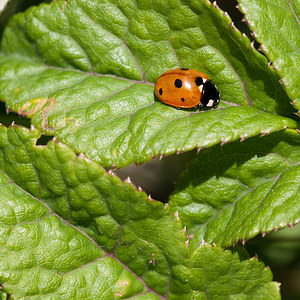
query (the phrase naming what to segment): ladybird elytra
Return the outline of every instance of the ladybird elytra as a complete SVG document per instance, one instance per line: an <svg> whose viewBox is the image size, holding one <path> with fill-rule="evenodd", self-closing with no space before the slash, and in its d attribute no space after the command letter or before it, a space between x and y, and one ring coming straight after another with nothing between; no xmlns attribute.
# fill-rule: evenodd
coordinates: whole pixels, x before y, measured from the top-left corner
<svg viewBox="0 0 300 300"><path fill-rule="evenodd" d="M158 99L164 103L173 106L180 108L190 108L194 107L203 108L211 108L216 106L219 102L219 93L213 82L208 78L206 74L196 70L185 68L177 68L175 69L169 70L159 76L155 84L155 94Z"/></svg>

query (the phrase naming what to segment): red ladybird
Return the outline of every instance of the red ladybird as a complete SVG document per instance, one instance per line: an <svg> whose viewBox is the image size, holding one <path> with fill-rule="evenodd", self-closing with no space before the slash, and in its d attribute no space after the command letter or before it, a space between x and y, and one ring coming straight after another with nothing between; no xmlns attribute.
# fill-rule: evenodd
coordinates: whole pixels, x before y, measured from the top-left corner
<svg viewBox="0 0 300 300"><path fill-rule="evenodd" d="M196 70L184 68L176 68L168 71L162 74L157 80L155 84L155 93L158 99L167 104L173 106L180 108L190 108L194 107L201 108L212 108L219 104L219 93L213 82L203 73Z"/></svg>

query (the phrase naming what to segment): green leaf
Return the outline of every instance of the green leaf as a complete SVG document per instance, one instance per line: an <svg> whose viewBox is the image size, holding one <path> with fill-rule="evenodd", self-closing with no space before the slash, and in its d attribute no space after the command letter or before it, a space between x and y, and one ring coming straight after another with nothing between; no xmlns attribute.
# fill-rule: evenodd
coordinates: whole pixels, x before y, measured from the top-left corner
<svg viewBox="0 0 300 300"><path fill-rule="evenodd" d="M118 177L106 174L104 169L97 164L82 155L78 156L67 146L55 141L50 141L46 147L35 146L36 141L40 134L39 130L33 129L29 132L26 128L14 126L7 129L3 125L0 129L0 167L11 180L31 195L36 200L42 201L48 209L79 228L92 239L95 244L100 246L107 251L106 255L109 260L113 258L111 254L119 261L125 264L156 292L163 295L167 292L172 293L180 283L174 284L178 280L174 274L173 279L168 277L173 268L178 271L188 266L188 249L185 243L186 238L178 218L170 214L170 209L161 203L148 199L146 193L137 191L131 184L123 183ZM45 217L35 209L38 219ZM66 267L62 263L62 269Z"/></svg>
<svg viewBox="0 0 300 300"><path fill-rule="evenodd" d="M177 151L185 151L198 147L208 147L220 142L236 140L248 136L276 131L287 126L293 128L297 125L294 121L277 116L273 113L291 116L293 111L275 72L268 67L266 58L250 47L250 41L234 28L228 16L205 0L182 3L175 1L138 1L130 0L114 3L107 1L71 0L67 2L60 1L30 9L12 19L3 36L0 58L0 99L4 100L9 109L31 118L34 125L69 145L78 153L82 152L106 166L123 167L133 162L144 163L154 156L171 154ZM153 84L159 75L168 69L179 66L189 67L205 71L221 90L222 104L215 111L203 112L179 110L155 101Z"/></svg>
<svg viewBox="0 0 300 300"><path fill-rule="evenodd" d="M279 228L298 223L300 219L300 200L299 196L300 178L300 138L298 132L290 131L274 133L263 138L255 137L241 143L236 142L222 147L218 145L210 149L204 150L190 165L187 170L179 179L174 192L169 203L173 211L178 211L184 225L186 225L188 234L194 237L191 242L192 248L196 246L203 237L206 241L216 243L223 246L230 246L238 240L246 240L253 237L259 233L266 233Z"/></svg>
<svg viewBox="0 0 300 300"><path fill-rule="evenodd" d="M79 230L73 227L60 217L51 211L37 199L27 193L17 186L2 173L0 173L0 181L1 191L0 204L1 208L0 213L1 246L0 253L0 280L3 284L4 290L16 299L26 296L33 296L37 295L58 298L59 296L65 299L83 299L83 296L96 298L106 294L108 299L118 294L128 296L145 291L143 284L133 275L110 257L97 245L93 243Z"/></svg>
<svg viewBox="0 0 300 300"><path fill-rule="evenodd" d="M147 199L146 193L138 191L129 183L122 183L118 177L107 173L96 163L81 155L77 156L70 148L56 141L49 142L48 146L34 146L41 133L35 129L30 130L16 126L6 127L0 126L0 280L3 290L15 299L99 299L204 299L218 296L222 298L243 297L248 300L260 295L267 295L269 299L278 299L279 293L270 271L256 259L247 260L245 256L205 244L201 245L191 258L188 250L185 233L177 216L172 214L168 206L164 207L162 203Z"/></svg>
<svg viewBox="0 0 300 300"><path fill-rule="evenodd" d="M2 291L0 291L0 300L7 300L8 298L6 293Z"/></svg>
<svg viewBox="0 0 300 300"><path fill-rule="evenodd" d="M299 14L299 0L269 0L265 1L257 0L239 0L241 10L245 15L250 27L254 32L256 38L261 44L262 49L266 54L277 70L282 78L283 83L289 96L293 101L294 108L300 109L300 93L299 89L300 83L300 74L299 70L300 58L300 37Z"/></svg>
<svg viewBox="0 0 300 300"><path fill-rule="evenodd" d="M276 282L271 282L272 278L272 274L269 268L267 268L255 258L247 259L244 253L233 252L217 247L212 247L207 244L202 243L192 255L191 270L191 280L190 282L193 293L191 299L280 299L279 291L279 287Z"/></svg>

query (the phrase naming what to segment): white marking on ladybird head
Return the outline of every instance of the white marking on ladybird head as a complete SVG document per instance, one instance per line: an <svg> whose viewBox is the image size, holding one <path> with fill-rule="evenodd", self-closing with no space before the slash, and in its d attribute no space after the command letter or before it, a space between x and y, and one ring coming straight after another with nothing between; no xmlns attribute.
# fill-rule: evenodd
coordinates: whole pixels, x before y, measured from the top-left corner
<svg viewBox="0 0 300 300"><path fill-rule="evenodd" d="M208 80L205 78L201 79L203 80L203 84L204 83Z"/></svg>
<svg viewBox="0 0 300 300"><path fill-rule="evenodd" d="M199 88L199 89L202 94L203 89L203 85L200 85Z"/></svg>
<svg viewBox="0 0 300 300"><path fill-rule="evenodd" d="M207 104L207 107L212 107L214 104L214 100L210 99Z"/></svg>
<svg viewBox="0 0 300 300"><path fill-rule="evenodd" d="M191 88L191 84L187 81L185 82L184 83L185 89L186 87L189 91Z"/></svg>

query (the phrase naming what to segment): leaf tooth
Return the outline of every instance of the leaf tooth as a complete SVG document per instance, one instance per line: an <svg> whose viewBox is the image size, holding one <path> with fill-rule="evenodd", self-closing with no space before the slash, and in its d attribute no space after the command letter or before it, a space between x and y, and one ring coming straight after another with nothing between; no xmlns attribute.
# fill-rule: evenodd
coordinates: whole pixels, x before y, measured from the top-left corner
<svg viewBox="0 0 300 300"><path fill-rule="evenodd" d="M161 160L164 156L165 155L161 154L159 156L159 160Z"/></svg>
<svg viewBox="0 0 300 300"><path fill-rule="evenodd" d="M244 247L245 245L248 240L247 238L243 239L241 241L243 245Z"/></svg>
<svg viewBox="0 0 300 300"><path fill-rule="evenodd" d="M274 66L273 62L269 61L268 64L269 67L275 70L276 70L275 66Z"/></svg>
<svg viewBox="0 0 300 300"><path fill-rule="evenodd" d="M207 244L209 244L205 242L204 238L202 238L200 244L200 245Z"/></svg>
<svg viewBox="0 0 300 300"><path fill-rule="evenodd" d="M284 78L281 78L279 81L279 83L284 87L282 88L286 88L284 82Z"/></svg>
<svg viewBox="0 0 300 300"><path fill-rule="evenodd" d="M30 131L34 131L35 130L35 126L32 124L31 123L30 130Z"/></svg>
<svg viewBox="0 0 300 300"><path fill-rule="evenodd" d="M186 234L186 226L184 226L185 227L181 230Z"/></svg>
<svg viewBox="0 0 300 300"><path fill-rule="evenodd" d="M16 127L15 121L13 121L10 126L11 127Z"/></svg>
<svg viewBox="0 0 300 300"><path fill-rule="evenodd" d="M129 176L123 181L129 184L136 190L138 190L138 189L135 184L134 184Z"/></svg>
<svg viewBox="0 0 300 300"><path fill-rule="evenodd" d="M178 219L179 221L179 216L178 211L175 211L174 215L176 219Z"/></svg>
<svg viewBox="0 0 300 300"><path fill-rule="evenodd" d="M81 152L81 153L78 154L78 157L81 158L86 159L84 160L89 160L89 159L85 154Z"/></svg>
<svg viewBox="0 0 300 300"><path fill-rule="evenodd" d="M260 131L260 137L262 137L269 134L271 133L268 131Z"/></svg>
<svg viewBox="0 0 300 300"><path fill-rule="evenodd" d="M137 189L139 191L143 191L143 190L141 186L138 186Z"/></svg>
<svg viewBox="0 0 300 300"><path fill-rule="evenodd" d="M289 224L288 227L292 230L296 224Z"/></svg>
<svg viewBox="0 0 300 300"><path fill-rule="evenodd" d="M133 184L129 176L123 181L126 182L132 185Z"/></svg>
<svg viewBox="0 0 300 300"><path fill-rule="evenodd" d="M147 198L147 199L151 201L155 201L151 196L151 194L149 194Z"/></svg>
<svg viewBox="0 0 300 300"><path fill-rule="evenodd" d="M107 171L108 174L112 176L116 176L116 174L112 171L114 170L110 169Z"/></svg>
<svg viewBox="0 0 300 300"><path fill-rule="evenodd" d="M219 6L218 6L216 1L215 0L212 4L215 8L219 9Z"/></svg>
<svg viewBox="0 0 300 300"><path fill-rule="evenodd" d="M181 150L181 152L179 149L177 152L176 150L176 155L179 155L185 152L186 151Z"/></svg>
<svg viewBox="0 0 300 300"><path fill-rule="evenodd" d="M277 286L278 290L280 290L281 284L280 282L275 282L276 286Z"/></svg>
<svg viewBox="0 0 300 300"><path fill-rule="evenodd" d="M164 208L166 208L170 205L167 203L166 203L164 204Z"/></svg>
<svg viewBox="0 0 300 300"><path fill-rule="evenodd" d="M240 142L242 142L248 138L248 136L246 135L244 136L240 136Z"/></svg>
<svg viewBox="0 0 300 300"><path fill-rule="evenodd" d="M192 232L189 236L188 234L187 237L189 240L194 238L194 234Z"/></svg>
<svg viewBox="0 0 300 300"><path fill-rule="evenodd" d="M118 169L117 168L115 163L112 163L112 169L114 170Z"/></svg>
<svg viewBox="0 0 300 300"><path fill-rule="evenodd" d="M53 137L52 140L54 142L59 143L58 139L55 137Z"/></svg>
<svg viewBox="0 0 300 300"><path fill-rule="evenodd" d="M262 46L264 45L260 44L258 48L258 52L259 51L262 53L264 53L264 51Z"/></svg>
<svg viewBox="0 0 300 300"><path fill-rule="evenodd" d="M231 19L227 11L224 11L224 15L228 20L232 20Z"/></svg>
<svg viewBox="0 0 300 300"><path fill-rule="evenodd" d="M234 22L230 22L230 26L236 31L239 31L235 25Z"/></svg>
<svg viewBox="0 0 300 300"><path fill-rule="evenodd" d="M254 42L253 40L250 44L251 47L256 50L254 46Z"/></svg>
<svg viewBox="0 0 300 300"><path fill-rule="evenodd" d="M196 147L197 151L196 149L196 154L199 154L200 151L203 150L203 147Z"/></svg>
<svg viewBox="0 0 300 300"><path fill-rule="evenodd" d="M262 232L261 235L263 238L269 233L266 232ZM275 229L274 230L275 232Z"/></svg>
<svg viewBox="0 0 300 300"><path fill-rule="evenodd" d="M220 145L222 146L230 141L228 140L230 139L225 139L220 141Z"/></svg>
<svg viewBox="0 0 300 300"><path fill-rule="evenodd" d="M185 242L186 246L189 247L189 240L188 238Z"/></svg>

